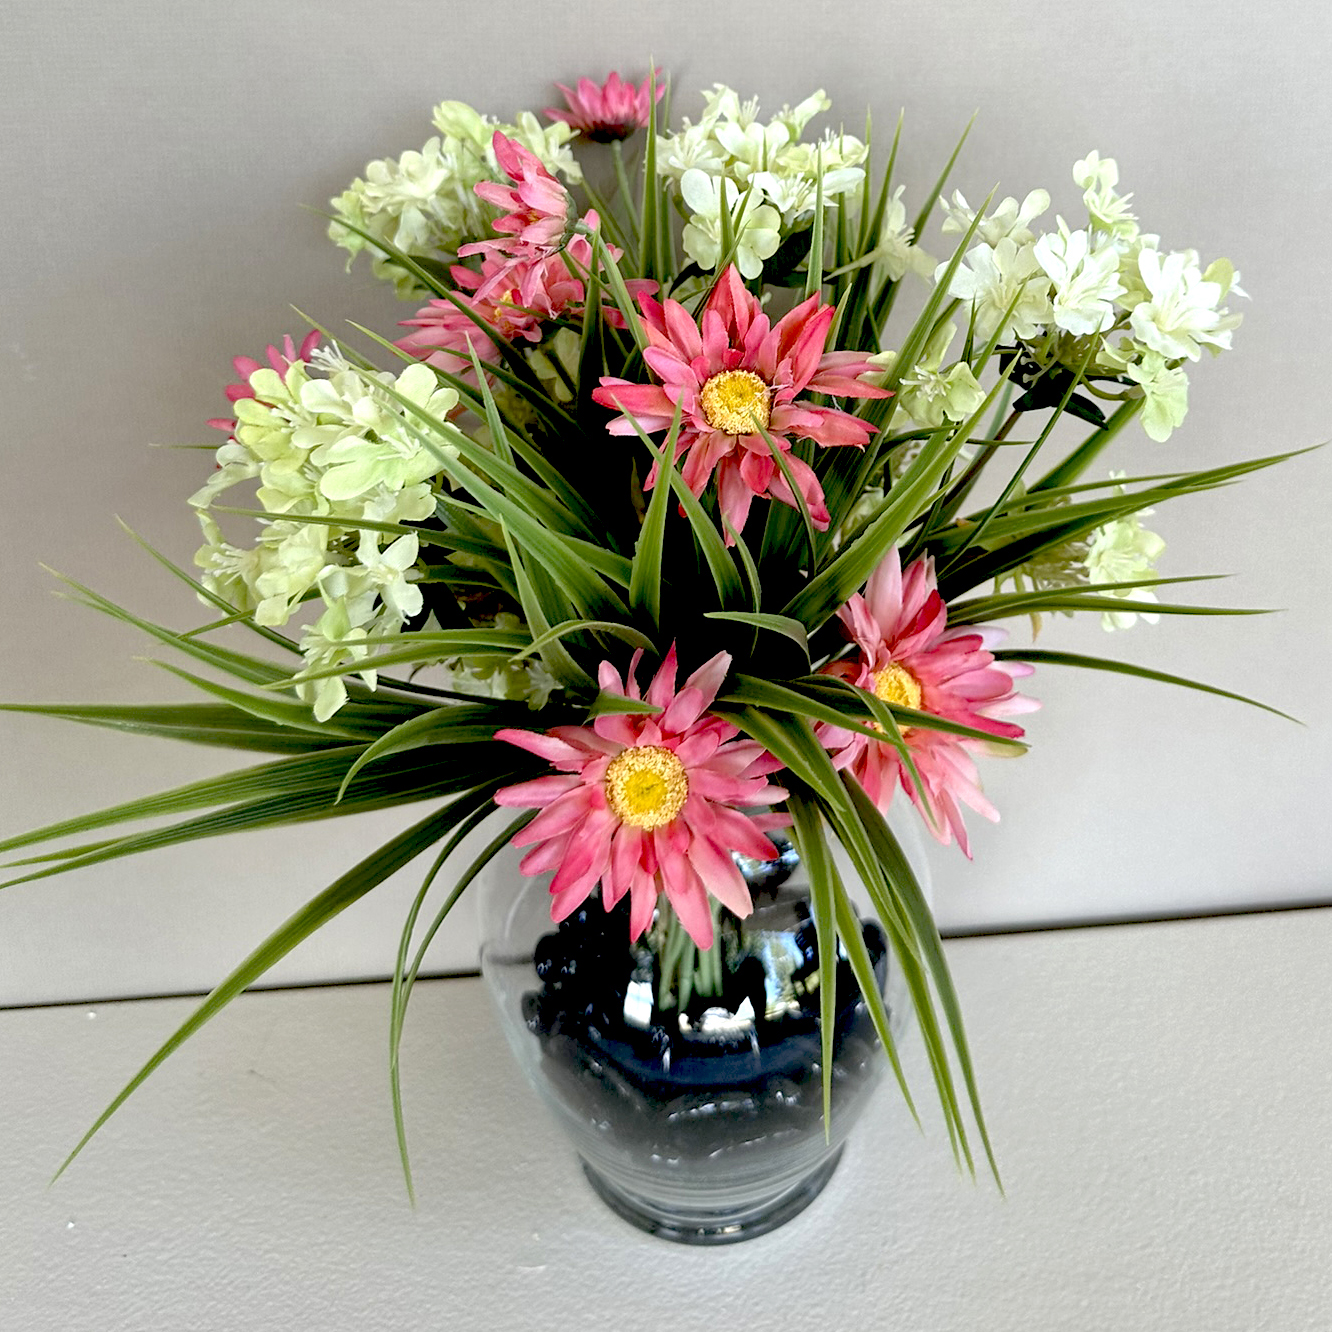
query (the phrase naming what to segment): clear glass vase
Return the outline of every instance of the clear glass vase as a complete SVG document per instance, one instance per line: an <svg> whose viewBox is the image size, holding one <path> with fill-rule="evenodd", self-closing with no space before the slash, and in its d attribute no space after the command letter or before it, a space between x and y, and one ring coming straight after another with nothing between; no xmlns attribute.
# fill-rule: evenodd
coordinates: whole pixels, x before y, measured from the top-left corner
<svg viewBox="0 0 1332 1332"><path fill-rule="evenodd" d="M766 1233L800 1212L820 1192L838 1163L846 1137L881 1077L887 1063L845 954L839 948L830 1133L824 1131L817 949L805 872L788 840L774 833L782 858L771 865L736 857L754 898L754 912L742 920L722 911L714 950L695 968L679 966L678 934L661 912L645 939L629 943L627 899L608 914L595 895L558 927L550 921L549 875L529 879L517 871L518 853L506 849L483 873L480 893L482 968L514 1052L529 1079L571 1139L593 1188L615 1212L646 1231L684 1243L722 1244ZM906 1027L910 1000L880 928L870 919L862 926L897 1039ZM930 882L913 809L891 821L923 887ZM854 883L843 861L843 881Z"/></svg>

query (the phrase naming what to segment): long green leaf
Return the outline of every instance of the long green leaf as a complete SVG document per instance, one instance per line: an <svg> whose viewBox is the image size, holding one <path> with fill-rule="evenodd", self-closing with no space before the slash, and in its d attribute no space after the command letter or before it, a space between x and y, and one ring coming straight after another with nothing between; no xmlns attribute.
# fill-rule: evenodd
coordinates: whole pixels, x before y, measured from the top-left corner
<svg viewBox="0 0 1332 1332"><path fill-rule="evenodd" d="M1014 660L1036 665L1062 665L1128 675L1159 682L1172 684L1241 702L1298 724L1303 724L1296 718L1274 707L1237 693L1181 677L1124 662L1092 656L1058 651L1025 648L1021 649L996 649L993 655L999 660Z"/></svg>
<svg viewBox="0 0 1332 1332"><path fill-rule="evenodd" d="M459 814L471 808L438 853L413 901L405 921L396 957L390 997L390 1083L395 1129L408 1197L414 1207L416 1200L406 1136L400 1081L399 1054L401 1024L400 1007L407 957L417 918L438 873L465 837L490 815L492 793L488 787L455 801Z"/></svg>
<svg viewBox="0 0 1332 1332"><path fill-rule="evenodd" d="M664 458L659 464L659 481L648 504L634 553L629 591L629 603L632 610L645 614L654 626L661 626L661 578L665 528L671 489L669 485L659 483L662 475L674 470L677 443L682 419L682 400L676 404L672 423L664 444Z"/></svg>
<svg viewBox="0 0 1332 1332"><path fill-rule="evenodd" d="M338 746L250 767L188 784L67 819L0 840L0 853L121 823L204 808L228 805L289 792L316 782L327 789L354 756L360 752L357 746ZM63 859L80 851L61 853Z"/></svg>
<svg viewBox="0 0 1332 1332"><path fill-rule="evenodd" d="M883 816L856 781L845 773L842 779L864 827L886 871L888 880L896 892L897 900L910 919L914 933L924 953L926 963L946 1019L974 1118L994 1178L1002 1192L1002 1182L986 1126L959 1003L933 916L907 859Z"/></svg>
<svg viewBox="0 0 1332 1332"><path fill-rule="evenodd" d="M798 621L782 615L758 612L734 611L705 612L703 618L740 623L781 635L789 639L799 647L808 665L809 659L809 645L804 626Z"/></svg>
<svg viewBox="0 0 1332 1332"><path fill-rule="evenodd" d="M542 633L521 651L510 659L516 662L538 653L547 645L576 634L600 634L612 636L655 655L660 655L654 643L645 635L632 627L615 622L572 619L553 626Z"/></svg>
<svg viewBox="0 0 1332 1332"><path fill-rule="evenodd" d="M551 628L550 615L558 616L560 623L568 623L564 613L570 605L562 599L560 605L547 608L533 578L527 569L525 560L506 528L503 533L523 615L534 641L544 640ZM552 637L537 651L548 672L566 688L577 690L593 689L596 682L575 660L559 637Z"/></svg>
<svg viewBox="0 0 1332 1332"><path fill-rule="evenodd" d="M341 803L334 803L345 767L325 781L311 781L295 790L244 801L216 811L163 827L119 838L111 843L82 848L62 864L0 882L1 889L164 847L231 833L306 822L395 807L417 800L449 796L467 788L483 776L508 779L525 768L512 754L499 754L495 745L459 746L454 764L440 765L437 755L392 756L372 774L362 774L348 789Z"/></svg>
<svg viewBox="0 0 1332 1332"><path fill-rule="evenodd" d="M421 713L386 732L362 750L348 769L335 799L340 801L353 780L367 765L390 755L430 745L471 744L488 742L510 717L505 710L479 703L471 705L452 704Z"/></svg>
<svg viewBox="0 0 1332 1332"><path fill-rule="evenodd" d="M809 874L811 907L816 933L818 954L823 1115L826 1142L830 1142L832 1089L833 1042L836 1014L837 939L831 873L831 862L818 813L801 793L792 790L787 803L793 819L793 829L799 855Z"/></svg>
<svg viewBox="0 0 1332 1332"><path fill-rule="evenodd" d="M285 636L270 628L258 624L225 599L194 578L167 557L121 519L117 518L118 525L144 550L159 564L192 589L197 596L231 615L238 617L240 623L269 642L288 652L299 653L298 645Z"/></svg>
<svg viewBox="0 0 1332 1332"><path fill-rule="evenodd" d="M319 752L341 742L331 735L322 741L312 733L294 731L262 721L228 706L183 703L150 705L0 704L0 712L36 714L136 734L240 750L277 753Z"/></svg>
<svg viewBox="0 0 1332 1332"><path fill-rule="evenodd" d="M967 623L976 623L1042 609L1047 598L1059 599L1071 593L1077 594L1080 586L1086 591L1093 591L1090 585L1070 585L1069 587L1044 591L1030 590L1001 593L955 602L948 607L948 622L950 626ZM1193 575L1142 579L1096 584L1095 594L1106 594L1112 591L1141 589L1193 582L1218 580L1229 575Z"/></svg>
<svg viewBox="0 0 1332 1332"><path fill-rule="evenodd" d="M452 805L427 817L376 850L297 911L255 949L201 1002L188 1019L171 1034L104 1110L61 1165L54 1178L59 1178L93 1137L144 1081L183 1043L306 938L449 832L461 816Z"/></svg>
<svg viewBox="0 0 1332 1332"><path fill-rule="evenodd" d="M427 929L409 969L403 972L402 967L415 925L415 913L409 920L395 968L390 1027L390 1071L395 1121L401 1159L410 1197L414 1198L403 1116L399 1070L400 1045L408 1005L424 959L438 931L461 896L484 867L515 834L535 816L536 811L526 811L515 818L480 852L454 886ZM460 833L470 831L488 816L489 810L482 808ZM461 840L461 835L448 847L438 864L443 862ZM428 878L417 900L422 901L431 883Z"/></svg>
<svg viewBox="0 0 1332 1332"><path fill-rule="evenodd" d="M218 684L166 662L153 660L149 663L191 684L201 691L219 699L240 711L281 726L341 740L358 740L367 738L367 728L347 724L347 719L342 717L322 722L315 720L308 705L283 701L272 697L256 696Z"/></svg>
<svg viewBox="0 0 1332 1332"><path fill-rule="evenodd" d="M718 598L723 606L731 606L744 597L739 574L729 556L722 538L697 499L686 484L680 471L674 467L668 472L662 471L663 455L640 430L640 437L658 463L658 485L663 475L667 478L693 532L695 540L702 552L717 591Z"/></svg>

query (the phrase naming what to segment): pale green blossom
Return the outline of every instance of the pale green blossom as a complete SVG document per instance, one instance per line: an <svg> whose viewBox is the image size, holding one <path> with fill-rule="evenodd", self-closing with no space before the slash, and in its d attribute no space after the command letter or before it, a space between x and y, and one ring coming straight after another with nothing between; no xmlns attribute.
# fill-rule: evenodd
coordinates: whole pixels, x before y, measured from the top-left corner
<svg viewBox="0 0 1332 1332"><path fill-rule="evenodd" d="M533 656L517 661L504 661L489 657L458 657L445 660L439 673L442 686L457 692L492 698L524 702L533 710L545 707L553 691L562 688L537 657ZM506 612L494 616L494 626L500 630L523 628L523 622L516 616Z"/></svg>
<svg viewBox="0 0 1332 1332"><path fill-rule="evenodd" d="M1088 584L1094 587L1103 584L1136 581L1154 577L1156 561L1164 550L1165 542L1160 536L1142 527L1140 519L1152 515L1153 509L1143 509L1127 517L1114 520L1099 527L1092 535L1085 558ZM1140 607L1157 602L1157 598L1149 588L1107 590L1104 595L1123 600L1135 608L1106 612L1102 617L1102 625L1107 632L1131 627L1139 616L1147 623L1155 624L1160 616ZM1118 486L1115 492L1125 494L1124 487ZM1111 472L1112 477L1124 475Z"/></svg>
<svg viewBox="0 0 1332 1332"><path fill-rule="evenodd" d="M972 248L954 273L948 290L949 294L971 304L974 310L976 335L986 340L997 333L1000 342L1033 339L1053 318L1050 277L1042 270L1032 245L1020 245L1010 237L1004 237L993 246L983 243ZM947 265L942 263L936 270L935 281L943 281ZM1007 308L1016 300L1014 307L1006 316Z"/></svg>
<svg viewBox="0 0 1332 1332"><path fill-rule="evenodd" d="M1139 386L1145 400L1141 415L1144 430L1151 439L1160 443L1168 439L1174 428L1182 424L1188 409L1188 379L1183 369L1168 362L1160 353L1148 349L1142 352L1141 360L1127 366L1124 373Z"/></svg>
<svg viewBox="0 0 1332 1332"><path fill-rule="evenodd" d="M816 116L831 109L832 104L824 89L819 89L793 107L785 104L773 119L786 127L790 139L793 143L800 138L809 122ZM757 113L757 103L753 112Z"/></svg>
<svg viewBox="0 0 1332 1332"><path fill-rule="evenodd" d="M481 181L506 179L495 158L491 141L497 129L529 150L552 172L575 184L583 178L569 146L575 131L562 121L544 127L532 112L521 112L513 124L493 121L461 102L443 102L434 109L434 125L440 132L419 149L369 163L361 176L331 202L334 211L348 222L414 258L434 258L455 253L464 242L490 238L495 209L476 196L474 186ZM372 243L336 221L329 226L329 237L349 252L349 262L364 249L372 253L375 275L391 279L401 298L420 296L424 290L412 275L378 251Z"/></svg>
<svg viewBox="0 0 1332 1332"><path fill-rule="evenodd" d="M1096 229L1120 240L1131 241L1138 235L1138 220L1128 207L1132 195L1119 195L1116 189L1119 179L1118 166L1114 159L1103 158L1094 150L1073 167L1073 181L1084 190L1084 202L1093 225Z"/></svg>
<svg viewBox="0 0 1332 1332"><path fill-rule="evenodd" d="M1035 242L1034 253L1037 262L1053 281L1052 320L1056 327L1078 336L1101 332L1110 328L1116 317L1114 301L1125 292L1118 278L1119 255L1112 243L1094 247L1092 237L1086 230L1070 231L1060 217L1058 233L1045 233Z"/></svg>
<svg viewBox="0 0 1332 1332"><path fill-rule="evenodd" d="M727 208L736 245L734 260L741 273L749 280L760 276L763 260L773 256L780 242L779 228L780 216L773 207L758 203L752 193L741 205L739 188L730 178L709 176L700 170L692 169L684 174L681 184L682 194L692 216L682 231L682 245L687 255L705 271L714 268L721 258L721 209Z"/></svg>
<svg viewBox="0 0 1332 1332"><path fill-rule="evenodd" d="M957 422L965 420L978 410L986 395L967 362L961 360L945 370L941 368L944 357L957 332L956 325L947 322L934 334L919 361L900 378L897 388L899 407L918 424L932 429L941 426L945 420ZM899 355L892 351L875 354L869 358L887 373L892 373Z"/></svg>
<svg viewBox="0 0 1332 1332"><path fill-rule="evenodd" d="M260 539L261 567L253 581L253 593L260 599L254 611L255 622L267 626L280 626L287 622L295 608L315 586L328 560L329 529L321 524L286 521L270 524Z"/></svg>
<svg viewBox="0 0 1332 1332"><path fill-rule="evenodd" d="M363 640L368 636L366 626L352 625L346 601L336 599L316 621L304 629L300 645L305 664L304 671L310 673L345 666L351 671L370 654L370 648ZM312 704L315 718L325 722L347 702L348 693L344 680L338 675L318 680L300 681L296 687L297 696L303 701ZM377 684L377 674L373 669L359 671L362 680L372 689Z"/></svg>
<svg viewBox="0 0 1332 1332"><path fill-rule="evenodd" d="M257 479L256 498L275 517L261 528L256 544L248 550L226 542L213 516L199 512L205 543L195 557L206 587L267 626L285 625L305 600L318 597L325 609L313 625L307 625L301 643L309 672L363 661L370 634L395 632L424 608L416 577L419 543L415 533L402 534L381 549L381 535L358 524L420 522L436 508L432 484L456 449L439 423L457 406L458 398L425 364L410 365L398 375L355 369L333 351L307 364L296 362L282 376L265 367L250 376L255 397L238 400L235 436L219 453L225 475L201 489L192 500L201 510L229 485ZM320 720L331 716L346 700L345 685L332 679L304 682L299 695L313 704ZM361 672L373 687L374 672Z"/></svg>
<svg viewBox="0 0 1332 1332"><path fill-rule="evenodd" d="M1202 344L1229 350L1232 329L1238 325L1241 317L1217 308L1224 297L1220 282L1205 279L1193 252L1175 252L1164 257L1157 251L1145 248L1139 255L1139 271L1150 298L1136 305L1130 313L1130 325L1137 341L1169 358L1199 359Z"/></svg>
<svg viewBox="0 0 1332 1332"><path fill-rule="evenodd" d="M914 230L907 220L906 207L902 197L906 186L899 186L886 203L878 238L874 248L876 274L894 282L900 280L909 270L925 277L935 269L935 260L915 243Z"/></svg>
<svg viewBox="0 0 1332 1332"><path fill-rule="evenodd" d="M1155 512L1144 508L1131 515L1102 524L1087 535L1041 551L1007 576L1019 590L1055 591L1082 587L1126 602L1125 610L1107 611L1101 618L1105 631L1131 627L1139 616L1148 623L1156 623L1160 615L1143 608L1158 601L1150 588L1107 589L1106 584L1140 581L1155 577L1155 563L1166 546L1162 538L1142 527L1141 519ZM1110 472L1112 481L1124 477L1124 472ZM1068 505L1068 498L1053 502L1056 508ZM1124 486L1116 485L1113 494L1126 494ZM1040 615L1032 616L1034 628L1039 629ZM1059 615L1070 616L1072 611L1057 611Z"/></svg>
<svg viewBox="0 0 1332 1332"><path fill-rule="evenodd" d="M366 530L361 533L356 554L358 565L356 572L363 581L363 587L374 592L389 614L401 624L419 615L424 607L421 589L408 577L414 571L419 552L419 539L414 533L399 537L383 550L379 548L380 534L372 530Z"/></svg>
<svg viewBox="0 0 1332 1332"><path fill-rule="evenodd" d="M374 498L379 514L386 512L381 491L411 492L413 510L420 508L418 494L412 488L442 470L439 455L456 456L456 447L436 437L433 450L421 441L431 439L433 428L398 402L401 396L438 420L457 406L457 393L440 385L433 371L421 364L409 366L399 375L335 368L326 379L311 377L310 368L298 361L282 376L265 367L250 376L255 396L236 402L238 424L226 454L235 481L252 474L259 478L258 500L271 513L363 517L365 503ZM195 495L193 502L207 504L222 488L215 482Z"/></svg>
<svg viewBox="0 0 1332 1332"><path fill-rule="evenodd" d="M800 139L811 119L831 105L822 90L764 123L759 120L756 100L742 101L736 91L718 83L705 97L704 113L696 124L686 120L679 131L659 136L657 147L658 172L677 181L690 217L683 240L686 253L705 269L714 267L720 249L719 216L723 198L734 211L736 199L747 196L745 223L763 236L750 238L743 247L745 262L739 265L748 278L760 276L763 260L774 254L784 235L808 228L821 193L825 208L832 209L860 191L868 149L861 141L837 129L809 143ZM706 193L700 178L712 181Z"/></svg>
<svg viewBox="0 0 1332 1332"><path fill-rule="evenodd" d="M975 239L989 246L997 246L1001 240L1009 239L1019 246L1031 244L1036 239L1030 224L1050 207L1050 197L1047 191L1039 189L1029 192L1021 203L1011 196L1003 199L982 219L974 234ZM960 191L955 189L951 203L942 196L939 201L946 214L941 230L946 234L966 234L976 215Z"/></svg>
<svg viewBox="0 0 1332 1332"><path fill-rule="evenodd" d="M334 434L312 450L308 460L321 471L317 486L322 497L336 504L355 501L381 486L393 492L419 483L440 471L439 452L456 457L456 447L434 440L432 449L420 437L429 430L416 415L378 390L378 386L356 371L347 371L326 380L311 380L301 387L301 406L318 414L321 432ZM444 418L458 402L457 392L440 386L434 372L422 363L407 367L396 380L396 393L438 420Z"/></svg>

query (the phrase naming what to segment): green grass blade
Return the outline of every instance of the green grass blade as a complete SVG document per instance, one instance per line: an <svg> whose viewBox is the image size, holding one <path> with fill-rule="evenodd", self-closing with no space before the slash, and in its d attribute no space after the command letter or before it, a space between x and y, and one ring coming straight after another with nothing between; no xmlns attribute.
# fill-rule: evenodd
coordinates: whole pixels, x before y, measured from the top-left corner
<svg viewBox="0 0 1332 1332"><path fill-rule="evenodd" d="M113 843L79 848L79 853L57 866L9 879L0 889L164 847L236 832L308 822L399 806L412 801L455 795L486 776L513 778L527 769L510 754L498 754L499 745L460 746L452 752L453 764L441 765L437 754L393 756L372 774L362 774L349 788L340 804L333 803L346 767L342 765L326 780L311 779L300 787L260 798L247 800L204 815L117 839Z"/></svg>
<svg viewBox="0 0 1332 1332"><path fill-rule="evenodd" d="M0 854L50 840L71 836L126 822L230 804L281 794L313 782L328 785L359 751L358 746L340 746L254 766L188 784L67 819L0 840ZM78 849L60 854L63 859L82 852Z"/></svg>
<svg viewBox="0 0 1332 1332"><path fill-rule="evenodd" d="M29 713L135 734L241 750L280 753L319 752L341 742L329 734L322 740L310 732L297 732L265 722L228 706L192 704L129 705L31 704L0 704L0 712Z"/></svg>
<svg viewBox="0 0 1332 1332"><path fill-rule="evenodd" d="M793 789L787 803L793 819L793 829L798 853L809 874L811 911L816 931L818 953L823 1116L826 1143L830 1142L832 1106L832 1084L833 1044L836 1014L837 941L831 861L818 812L802 793Z"/></svg>
<svg viewBox="0 0 1332 1332"><path fill-rule="evenodd" d="M224 611L267 641L290 653L299 653L300 649L292 640L268 627L256 624L252 617L209 589L164 555L121 519L117 518L117 523L133 540L159 564L192 589L198 597ZM276 515L263 515L270 518Z"/></svg>
<svg viewBox="0 0 1332 1332"><path fill-rule="evenodd" d="M946 1020L972 1112L994 1178L1002 1193L1002 1182L986 1126L959 1003L932 914L908 861L882 814L854 780L844 773L843 782L899 901L908 917L924 954L926 964Z"/></svg>
<svg viewBox="0 0 1332 1332"><path fill-rule="evenodd" d="M430 745L475 744L493 740L495 731L513 717L508 711L480 703L471 705L451 704L422 713L389 730L363 749L348 769L335 798L340 803L349 785L367 765L390 755Z"/></svg>
<svg viewBox="0 0 1332 1332"><path fill-rule="evenodd" d="M617 638L656 656L661 656L652 640L634 628L615 622L571 619L551 627L536 638L525 648L509 660L516 662L538 653L547 645L576 634L602 634Z"/></svg>
<svg viewBox="0 0 1332 1332"><path fill-rule="evenodd" d="M255 696L213 682L166 662L150 660L151 664L191 684L201 691L219 699L240 711L277 725L343 740L366 739L367 729L345 724L344 718L330 718L326 723L315 720L308 705L283 701L272 697Z"/></svg>
<svg viewBox="0 0 1332 1332"><path fill-rule="evenodd" d="M403 1117L399 1072L401 1039L408 1005L424 959L437 933L462 894L484 867L535 815L535 811L527 811L513 819L478 855L460 878L438 910L425 934L409 969L403 974L400 969L406 953L400 952L400 959L395 971L395 982L390 1021L390 1065L395 1121L400 1153L410 1198L414 1198ZM403 945L408 948L415 923L414 915L409 922L413 929L404 931ZM423 901L430 884L429 878L423 886L419 899ZM467 832L482 820L477 819L468 825ZM478 811L483 818L491 812L484 808ZM452 843L439 863L455 848Z"/></svg>
<svg viewBox="0 0 1332 1332"><path fill-rule="evenodd" d="M254 950L201 1002L188 1019L171 1034L102 1112L61 1165L54 1178L58 1179L109 1119L142 1084L181 1045L306 938L449 832L461 816L450 806L427 817L373 852L296 912Z"/></svg>
<svg viewBox="0 0 1332 1332"><path fill-rule="evenodd" d="M662 477L674 471L677 446L682 417L682 402L677 402L672 423L664 444L664 458L659 464L658 481L648 504L634 553L629 591L629 603L632 610L646 615L652 625L659 627L661 616L661 578L665 529L671 491L670 484L661 484Z"/></svg>
<svg viewBox="0 0 1332 1332"><path fill-rule="evenodd" d="M572 606L562 597L559 605L548 605L551 596L542 597L541 592L548 591L546 579L539 591L522 555L506 527L503 533L517 587L519 603L530 634L535 642L545 639L551 628L551 615L558 616L560 623L567 623L566 612ZM594 680L572 656L560 638L554 637L545 642L538 652L545 669L568 690L590 690L596 687Z"/></svg>
<svg viewBox="0 0 1332 1332"><path fill-rule="evenodd" d="M408 952L418 916L426 898L440 870L465 837L490 815L492 794L489 787L460 799L455 804L470 811L444 844L427 873L415 897L405 920L396 957L390 997L390 1084L395 1130L408 1198L414 1208L416 1199L406 1135L401 1092L399 1057L401 1025L399 1012Z"/></svg>
<svg viewBox="0 0 1332 1332"><path fill-rule="evenodd" d="M1298 719L1271 706L1243 695L1199 682L1125 662L1073 653L1031 648L1019 649L996 649L993 654L997 659L1020 661L1035 665L1062 665L1128 675L1144 679L1171 684L1230 699L1260 709L1297 724L1303 724Z"/></svg>
<svg viewBox="0 0 1332 1332"><path fill-rule="evenodd" d="M704 612L703 618L741 623L784 636L796 644L803 654L807 666L809 662L809 645L804 626L798 621L785 616L767 613L738 611Z"/></svg>

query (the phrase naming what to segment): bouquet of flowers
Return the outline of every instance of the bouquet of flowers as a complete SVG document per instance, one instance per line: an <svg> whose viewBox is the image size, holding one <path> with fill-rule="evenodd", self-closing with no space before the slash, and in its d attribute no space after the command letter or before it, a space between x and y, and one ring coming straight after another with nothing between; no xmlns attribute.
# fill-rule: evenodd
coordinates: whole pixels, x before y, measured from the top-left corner
<svg viewBox="0 0 1332 1332"><path fill-rule="evenodd" d="M276 339L262 360L239 355L216 468L190 499L204 533L194 575L152 551L210 610L204 624L176 633L71 583L75 597L144 631L193 666L169 665L202 696L188 705L36 707L66 719L274 756L240 770L8 839L8 852L83 833L96 839L21 860L16 883L186 840L425 801L429 812L313 898L238 965L128 1083L88 1138L173 1050L315 930L417 856L434 855L403 932L392 992L393 1096L402 1138L396 1043L426 943L485 861L509 842L524 849L523 874L550 874L551 917L626 900L629 938L674 939L672 983L706 990L721 922L751 910L738 859L773 860L773 830L787 829L808 869L822 974L850 965L892 1066L902 1075L869 953L831 848L839 843L872 905L911 997L955 1152L970 1166L969 1121L990 1153L958 1005L929 907L884 814L892 801L909 802L930 834L969 855L965 812L996 820L977 760L1025 753L1029 679L1038 666L1114 671L1240 696L1123 662L1006 642L1003 622L1090 612L1111 631L1169 614L1235 613L1157 599L1162 586L1192 581L1155 572L1163 542L1143 521L1164 501L1225 485L1280 458L1134 477L1106 469L1103 454L1130 427L1163 444L1186 417L1189 364L1231 347L1238 276L1228 262L1168 248L1140 226L1113 160L1091 153L1072 167L1081 211L1050 222L1046 191L972 204L949 185L956 152L913 218L895 176L901 125L874 166L869 131L809 127L831 107L822 90L764 120L756 103L719 84L674 128L663 78L654 70L642 83L581 81L561 109L500 124L456 101L434 108L434 134L420 150L372 163L332 204L329 237L392 284L412 310L395 336L361 327ZM453 883L419 946L421 915L445 861L499 807L512 818ZM222 644L215 633L239 625L255 636L253 653ZM835 995L820 994L826 1056Z"/></svg>

